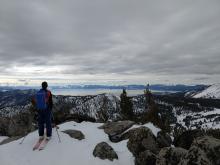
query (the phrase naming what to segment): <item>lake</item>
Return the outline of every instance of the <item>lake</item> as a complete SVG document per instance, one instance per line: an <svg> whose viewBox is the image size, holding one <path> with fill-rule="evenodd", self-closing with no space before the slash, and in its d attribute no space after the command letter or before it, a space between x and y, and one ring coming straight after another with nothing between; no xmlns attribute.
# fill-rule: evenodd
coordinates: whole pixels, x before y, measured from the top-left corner
<svg viewBox="0 0 220 165"><path fill-rule="evenodd" d="M122 94L122 89L53 89L51 90L54 95L62 95L79 96L94 95L106 93L109 94L113 94L117 96L120 96L121 92ZM130 96L134 96L142 94L144 94L144 90L126 90L129 97ZM154 90L151 92L173 92L171 91L154 91Z"/></svg>
<svg viewBox="0 0 220 165"><path fill-rule="evenodd" d="M52 89L52 93L55 95L64 95L79 96L94 95L106 93L109 94L113 94L119 96L122 92L122 90L116 89ZM144 93L144 90L127 90L127 94L130 96L132 96L142 94Z"/></svg>

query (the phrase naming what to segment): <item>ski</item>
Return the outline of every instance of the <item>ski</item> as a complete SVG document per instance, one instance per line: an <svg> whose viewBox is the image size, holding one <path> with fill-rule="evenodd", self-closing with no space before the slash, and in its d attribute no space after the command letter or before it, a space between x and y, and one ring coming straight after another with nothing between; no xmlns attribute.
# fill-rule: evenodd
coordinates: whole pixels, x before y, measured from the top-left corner
<svg viewBox="0 0 220 165"><path fill-rule="evenodd" d="M40 150L38 151L43 150L44 150L46 146L49 141L50 140L44 139L41 143L38 149Z"/></svg>
<svg viewBox="0 0 220 165"><path fill-rule="evenodd" d="M38 149L43 141L45 139L39 139L35 145L34 144L33 151Z"/></svg>

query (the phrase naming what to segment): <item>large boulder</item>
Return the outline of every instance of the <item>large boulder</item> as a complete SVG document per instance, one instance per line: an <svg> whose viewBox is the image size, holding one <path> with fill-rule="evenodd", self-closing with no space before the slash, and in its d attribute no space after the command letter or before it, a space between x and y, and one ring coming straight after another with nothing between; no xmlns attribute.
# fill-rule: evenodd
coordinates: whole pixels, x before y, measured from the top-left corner
<svg viewBox="0 0 220 165"><path fill-rule="evenodd" d="M118 135L122 133L131 127L135 124L133 121L126 120L124 121L112 122L108 122L103 125L100 127L98 128L103 129L104 129L104 132L110 136L113 136Z"/></svg>
<svg viewBox="0 0 220 165"><path fill-rule="evenodd" d="M163 131L159 131L157 134L157 142L160 148L166 147L170 147L172 143L172 140L168 133L167 133Z"/></svg>
<svg viewBox="0 0 220 165"><path fill-rule="evenodd" d="M114 143L120 142L120 141L129 139L129 137L133 135L133 133L137 130L135 129L131 129L129 130L128 130L120 134L115 135L111 136L109 136L109 140L110 138L111 142L116 142Z"/></svg>
<svg viewBox="0 0 220 165"><path fill-rule="evenodd" d="M182 148L178 148L166 147L162 149L161 149L157 157L156 164L159 165L176 165L180 162L181 158L182 158L187 154L187 150L186 150Z"/></svg>
<svg viewBox="0 0 220 165"><path fill-rule="evenodd" d="M128 149L133 153L133 155L137 157L139 154L139 153L143 152L147 150L149 150L154 153L158 153L159 152L159 148L157 142L156 143L156 138L150 129L146 127L142 126L143 127L136 128L132 130L132 134L130 134L129 140L127 144Z"/></svg>
<svg viewBox="0 0 220 165"><path fill-rule="evenodd" d="M195 139L188 152L181 161L180 164L181 165L195 164L204 165L219 165L220 163L220 140L212 137L206 136L202 137L198 137L197 139Z"/></svg>
<svg viewBox="0 0 220 165"><path fill-rule="evenodd" d="M150 151L148 150L145 151L140 153L139 154L136 158L135 161L135 165L155 165L156 159L156 155Z"/></svg>
<svg viewBox="0 0 220 165"><path fill-rule="evenodd" d="M112 147L105 142L100 142L102 143L97 144L93 152L93 155L96 157L100 157L98 158L105 160L103 159L107 159L113 161L114 159L118 159L118 156Z"/></svg>
<svg viewBox="0 0 220 165"><path fill-rule="evenodd" d="M184 148L188 150L193 142L193 140L197 138L198 137L204 136L204 132L201 130L197 130L198 129L194 130L188 130L177 136L174 136L174 142L173 142L176 147L179 147Z"/></svg>
<svg viewBox="0 0 220 165"><path fill-rule="evenodd" d="M81 131L77 130L64 130L66 131L61 131L67 134L71 137L79 140L85 139L85 137L83 133Z"/></svg>

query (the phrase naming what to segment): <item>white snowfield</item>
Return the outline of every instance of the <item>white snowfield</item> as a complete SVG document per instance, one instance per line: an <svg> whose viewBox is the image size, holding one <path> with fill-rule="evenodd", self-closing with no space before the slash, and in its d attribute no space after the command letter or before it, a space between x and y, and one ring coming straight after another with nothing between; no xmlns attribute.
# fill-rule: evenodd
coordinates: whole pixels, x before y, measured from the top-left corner
<svg viewBox="0 0 220 165"><path fill-rule="evenodd" d="M74 165L134 165L134 158L132 154L127 147L127 140L117 143L113 143L108 139L108 135L104 133L102 129L97 128L103 124L101 123L96 123L84 122L80 123L72 122L69 122L59 125L60 129L59 130L62 142L58 143L58 138L54 129L53 131L53 138L49 142L45 149L41 151L32 151L33 146L38 139L37 131L29 134L24 141L25 142L21 145L18 143L22 140L20 139L4 145L0 145L0 165ZM93 150L97 144L104 141L108 143L115 150L118 155L119 159L114 161L106 160L102 160L99 158L93 156ZM85 139L80 141L72 138L68 134L60 132L68 129L72 129L79 130L85 135ZM144 126L150 126L154 134L155 134L160 130L149 123Z"/></svg>
<svg viewBox="0 0 220 165"><path fill-rule="evenodd" d="M215 84L211 86L199 93L193 96L193 98L213 98L220 99L220 84Z"/></svg>

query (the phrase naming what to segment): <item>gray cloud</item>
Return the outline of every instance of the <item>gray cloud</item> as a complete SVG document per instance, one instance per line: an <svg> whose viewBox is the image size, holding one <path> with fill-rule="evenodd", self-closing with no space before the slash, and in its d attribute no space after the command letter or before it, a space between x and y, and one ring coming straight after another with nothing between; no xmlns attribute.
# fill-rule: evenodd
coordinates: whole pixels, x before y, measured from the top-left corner
<svg viewBox="0 0 220 165"><path fill-rule="evenodd" d="M219 19L220 11L220 1L216 0L209 1L203 0L169 1L157 0L153 1L145 0L134 1L112 0L114 1L100 0L88 1L84 0L78 1L72 1L66 0L60 1L56 0L52 1L46 0L35 1L23 0L11 2L0 0L0 59L1 79L13 78L34 80L41 78L70 80L73 83L75 79L87 81L106 80L112 80L120 82L136 82L143 83L146 81L157 82L200 83L214 83L220 81L220 23Z"/></svg>

